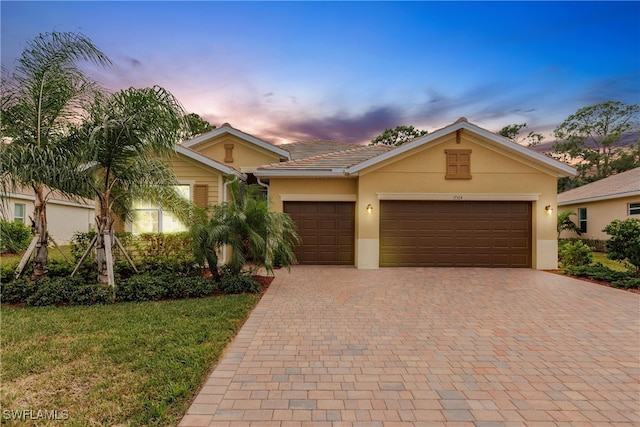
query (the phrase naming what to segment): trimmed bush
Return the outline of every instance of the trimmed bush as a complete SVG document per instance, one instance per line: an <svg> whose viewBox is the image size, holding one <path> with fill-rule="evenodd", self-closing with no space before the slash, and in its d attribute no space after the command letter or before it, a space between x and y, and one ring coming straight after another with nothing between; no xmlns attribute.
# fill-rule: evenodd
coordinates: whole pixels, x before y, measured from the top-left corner
<svg viewBox="0 0 640 427"><path fill-rule="evenodd" d="M259 285L254 279L249 276L240 274L227 274L220 278L219 284L221 291L225 294L252 293L258 293L260 289Z"/></svg>
<svg viewBox="0 0 640 427"><path fill-rule="evenodd" d="M217 292L217 284L210 280L200 277L195 276L191 277L177 276L173 274L164 274L142 273L121 281L117 283L116 296L116 301L152 301L164 299L170 299L191 298L208 296Z"/></svg>
<svg viewBox="0 0 640 427"><path fill-rule="evenodd" d="M27 248L33 236L30 228L20 221L16 221L10 222L0 218L0 253L17 253Z"/></svg>
<svg viewBox="0 0 640 427"><path fill-rule="evenodd" d="M12 280L7 282L3 281L0 284L0 299L2 303L12 304L19 303L23 303L37 291L37 283L22 279Z"/></svg>
<svg viewBox="0 0 640 427"><path fill-rule="evenodd" d="M586 245L581 241L574 241L576 242L562 243L558 250L560 263L563 268L574 266L582 266L590 264L593 260L592 253L592 248Z"/></svg>

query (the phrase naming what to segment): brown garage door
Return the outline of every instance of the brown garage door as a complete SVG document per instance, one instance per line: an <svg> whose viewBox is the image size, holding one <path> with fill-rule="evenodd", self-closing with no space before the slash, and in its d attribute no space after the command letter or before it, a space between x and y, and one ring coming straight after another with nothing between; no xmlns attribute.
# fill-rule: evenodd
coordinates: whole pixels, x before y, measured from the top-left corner
<svg viewBox="0 0 640 427"><path fill-rule="evenodd" d="M531 202L461 201L381 201L380 240L380 266L467 266L490 267L531 267L532 249Z"/></svg>
<svg viewBox="0 0 640 427"><path fill-rule="evenodd" d="M299 264L326 265L354 265L355 202L284 202L284 211L290 215L297 226L297 230L302 238L302 243L296 247L295 251Z"/></svg>

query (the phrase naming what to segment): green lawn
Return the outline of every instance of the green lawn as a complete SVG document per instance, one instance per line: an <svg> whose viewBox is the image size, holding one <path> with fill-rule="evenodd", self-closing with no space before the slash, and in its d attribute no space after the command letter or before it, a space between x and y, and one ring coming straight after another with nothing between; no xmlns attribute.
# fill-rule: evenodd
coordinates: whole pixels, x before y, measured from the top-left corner
<svg viewBox="0 0 640 427"><path fill-rule="evenodd" d="M6 411L26 409L53 411L69 415L64 425L175 425L184 413L211 368L260 298L256 295L244 294L212 298L148 303L125 303L106 306L45 308L28 308L2 307L2 359L0 404L5 419ZM24 425L24 421L9 421L8 425ZM60 421L50 421L51 425L59 425Z"/></svg>
<svg viewBox="0 0 640 427"><path fill-rule="evenodd" d="M614 261L607 258L605 253L599 252L593 252L593 263L601 263L607 267L613 270L618 271L628 271L628 268L622 263L618 261Z"/></svg>

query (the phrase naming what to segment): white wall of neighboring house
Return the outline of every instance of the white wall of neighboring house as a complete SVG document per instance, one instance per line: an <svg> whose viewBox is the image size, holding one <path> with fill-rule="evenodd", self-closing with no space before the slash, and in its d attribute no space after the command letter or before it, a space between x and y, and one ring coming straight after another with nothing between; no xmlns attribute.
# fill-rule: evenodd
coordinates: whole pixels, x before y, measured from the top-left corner
<svg viewBox="0 0 640 427"><path fill-rule="evenodd" d="M47 218L49 234L55 241L58 245L65 245L70 243L74 233L79 232L87 232L95 228L95 203L92 202L82 203L66 200L54 199L49 199L47 203ZM0 209L0 217L6 220L11 221L17 220L22 221L27 225L31 225L31 219L33 215L35 197L33 195L13 193L3 197L2 203L2 209Z"/></svg>

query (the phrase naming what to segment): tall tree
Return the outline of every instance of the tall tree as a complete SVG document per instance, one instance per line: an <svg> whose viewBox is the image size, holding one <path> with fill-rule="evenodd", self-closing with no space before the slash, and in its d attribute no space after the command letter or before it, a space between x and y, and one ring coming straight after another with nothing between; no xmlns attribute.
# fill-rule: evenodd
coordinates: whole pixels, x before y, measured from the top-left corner
<svg viewBox="0 0 640 427"><path fill-rule="evenodd" d="M191 138L210 131L216 129L216 126L211 124L196 113L190 113L185 116L186 121L188 125L188 130L186 136L187 138Z"/></svg>
<svg viewBox="0 0 640 427"><path fill-rule="evenodd" d="M72 183L74 172L68 156L67 148L62 142L70 124L77 119L85 99L93 94L97 86L79 69L79 63L86 62L107 66L111 61L83 34L63 32L41 33L27 44L13 71L2 69L2 112L0 119L2 134L11 142L0 144L0 163L3 169L0 173L1 189L3 195L18 188L31 188L35 196L33 219L35 250L32 279L37 280L43 277L48 259L48 249L47 202L53 188L70 195L66 187Z"/></svg>
<svg viewBox="0 0 640 427"><path fill-rule="evenodd" d="M524 137L520 135L521 130L527 127L526 122L521 124L513 124L505 126L499 131L497 133L502 136L522 145L526 145L528 147L533 147L541 143L544 138L544 136L537 132L531 131Z"/></svg>
<svg viewBox="0 0 640 427"><path fill-rule="evenodd" d="M412 126L399 125L392 129L385 129L383 133L372 139L369 145L372 146L381 144L393 146L399 146L420 136L426 135L429 131L416 129Z"/></svg>
<svg viewBox="0 0 640 427"><path fill-rule="evenodd" d="M96 97L82 126L75 136L83 166L85 194L93 194L98 200L97 230L96 255L99 282L113 284L110 255L114 221L116 217L124 221L130 218L133 200L143 200L160 203L184 216L190 212L173 185L178 183L167 160L186 127L183 108L173 95L161 87L139 89L130 88L110 95L100 95Z"/></svg>
<svg viewBox="0 0 640 427"><path fill-rule="evenodd" d="M613 172L613 162L622 155L623 150L615 145L622 139L624 134L637 130L639 123L640 105L628 105L618 101L608 101L602 103L582 108L570 116L554 130L554 134L557 140L552 149L552 153L555 157L575 163L581 182L588 182L605 178Z"/></svg>

